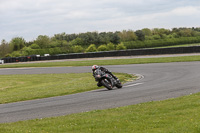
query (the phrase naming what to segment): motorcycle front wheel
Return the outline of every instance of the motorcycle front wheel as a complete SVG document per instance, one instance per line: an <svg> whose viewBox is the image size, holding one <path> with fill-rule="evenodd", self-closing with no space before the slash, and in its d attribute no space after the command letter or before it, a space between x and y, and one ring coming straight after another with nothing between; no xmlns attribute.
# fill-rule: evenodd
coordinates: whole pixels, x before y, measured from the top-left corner
<svg viewBox="0 0 200 133"><path fill-rule="evenodd" d="M116 84L117 89L118 88L122 88L122 84L120 82Z"/></svg>

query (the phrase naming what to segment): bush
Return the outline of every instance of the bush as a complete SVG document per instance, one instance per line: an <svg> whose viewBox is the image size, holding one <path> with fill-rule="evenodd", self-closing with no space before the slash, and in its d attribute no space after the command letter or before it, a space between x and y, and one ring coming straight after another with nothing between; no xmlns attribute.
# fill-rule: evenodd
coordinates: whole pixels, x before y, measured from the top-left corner
<svg viewBox="0 0 200 133"><path fill-rule="evenodd" d="M52 55L60 54L61 53L61 49L58 47L54 48L50 48L49 50L49 54Z"/></svg>
<svg viewBox="0 0 200 133"><path fill-rule="evenodd" d="M22 56L20 53L20 51L14 51L11 55L11 57L18 57Z"/></svg>
<svg viewBox="0 0 200 133"><path fill-rule="evenodd" d="M83 47L76 45L77 46L73 46L73 52L76 53L80 53L84 52L84 51Z"/></svg>
<svg viewBox="0 0 200 133"><path fill-rule="evenodd" d="M25 56L32 55L33 51L34 50L30 47L24 47L22 50L22 55Z"/></svg>
<svg viewBox="0 0 200 133"><path fill-rule="evenodd" d="M161 39L160 35L154 35L152 36L154 40L156 40Z"/></svg>
<svg viewBox="0 0 200 133"><path fill-rule="evenodd" d="M146 48L158 47L163 46L170 46L175 45L184 44L199 43L200 41L200 37L182 37L180 38L169 38L163 39L153 40L137 41L124 42L124 46L125 45L127 49L131 49Z"/></svg>
<svg viewBox="0 0 200 133"><path fill-rule="evenodd" d="M32 49L40 49L39 45L34 43L35 44L33 44L29 47Z"/></svg>
<svg viewBox="0 0 200 133"><path fill-rule="evenodd" d="M121 43L116 46L116 50L125 50L126 48L123 43Z"/></svg>
<svg viewBox="0 0 200 133"><path fill-rule="evenodd" d="M5 57L12 57L11 54L6 54Z"/></svg>
<svg viewBox="0 0 200 133"><path fill-rule="evenodd" d="M61 46L61 42L59 41L54 41L50 42L50 43L48 47L51 48L60 47Z"/></svg>
<svg viewBox="0 0 200 133"><path fill-rule="evenodd" d="M95 44L91 44L86 50L86 52L96 52L97 50Z"/></svg>
<svg viewBox="0 0 200 133"><path fill-rule="evenodd" d="M108 43L107 46L107 50L111 51L109 50L115 50L115 45L112 43Z"/></svg>
<svg viewBox="0 0 200 133"><path fill-rule="evenodd" d="M96 49L99 51L107 51L108 50L106 45L101 45Z"/></svg>

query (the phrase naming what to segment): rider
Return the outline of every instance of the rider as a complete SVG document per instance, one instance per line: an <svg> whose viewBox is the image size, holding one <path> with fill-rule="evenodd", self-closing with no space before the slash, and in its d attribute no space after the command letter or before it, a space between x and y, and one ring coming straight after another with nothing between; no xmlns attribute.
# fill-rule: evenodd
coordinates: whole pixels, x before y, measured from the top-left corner
<svg viewBox="0 0 200 133"><path fill-rule="evenodd" d="M104 67L100 67L97 65L93 65L92 67L93 75L95 78L95 73L94 73L96 69L99 69L104 72L110 74L113 78L117 80L118 83L119 81L119 79L115 76L107 69ZM98 81L97 86L101 87L99 86L102 86Z"/></svg>

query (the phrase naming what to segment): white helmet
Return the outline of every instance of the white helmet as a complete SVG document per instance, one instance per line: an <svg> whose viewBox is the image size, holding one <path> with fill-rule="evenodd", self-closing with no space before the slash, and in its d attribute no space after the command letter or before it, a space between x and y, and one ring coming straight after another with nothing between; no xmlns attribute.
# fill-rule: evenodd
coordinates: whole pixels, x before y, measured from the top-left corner
<svg viewBox="0 0 200 133"><path fill-rule="evenodd" d="M99 66L95 65L93 65L92 68L93 71L99 68Z"/></svg>

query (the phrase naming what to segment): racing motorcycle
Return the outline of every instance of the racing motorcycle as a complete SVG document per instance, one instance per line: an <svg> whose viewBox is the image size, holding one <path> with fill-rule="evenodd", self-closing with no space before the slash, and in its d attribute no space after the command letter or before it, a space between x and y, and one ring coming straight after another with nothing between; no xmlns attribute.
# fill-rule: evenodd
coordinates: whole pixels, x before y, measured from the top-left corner
<svg viewBox="0 0 200 133"><path fill-rule="evenodd" d="M111 90L116 86L118 88L122 88L122 85L120 81L115 79L109 74L102 71L98 69L97 70L96 69L94 73L95 77L94 75L96 81L100 83L99 84L105 87L109 90Z"/></svg>

